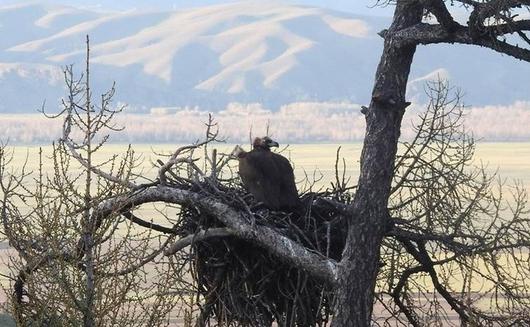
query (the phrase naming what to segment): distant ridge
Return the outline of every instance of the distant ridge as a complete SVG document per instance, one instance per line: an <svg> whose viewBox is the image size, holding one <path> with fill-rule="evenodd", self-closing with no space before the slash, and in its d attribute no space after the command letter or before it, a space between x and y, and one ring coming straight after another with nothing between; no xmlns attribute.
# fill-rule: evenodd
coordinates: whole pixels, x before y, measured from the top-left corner
<svg viewBox="0 0 530 327"><path fill-rule="evenodd" d="M181 10L106 12L82 9L61 5L30 3L0 7L0 113L32 113L46 100L48 106L54 107L63 93L61 66L74 63L78 71L83 70L84 36L90 34L95 92L101 92L113 82L117 82L116 102L129 103L129 112L149 112L152 107L197 107L201 110L222 111L231 103L259 103L274 111L287 104L297 102L330 102L367 103L383 41L375 34L389 24L388 18L370 17L304 6L289 5L281 2L247 1ZM410 94L412 99L421 94L424 80L438 76L440 72L466 91L466 102L478 105L497 104L511 104L517 100L530 101L530 66L481 49L454 47L449 52L443 45L419 50L411 77Z"/></svg>

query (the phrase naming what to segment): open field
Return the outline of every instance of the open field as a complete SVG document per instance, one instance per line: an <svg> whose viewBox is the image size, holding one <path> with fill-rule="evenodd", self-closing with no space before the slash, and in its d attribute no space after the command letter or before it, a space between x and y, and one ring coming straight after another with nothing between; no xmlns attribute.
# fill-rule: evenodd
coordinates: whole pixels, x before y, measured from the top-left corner
<svg viewBox="0 0 530 327"><path fill-rule="evenodd" d="M322 176L318 185L327 186L334 177L334 170L337 147L341 147L340 157L346 159L346 177L350 177L352 182L356 182L359 171L359 159L363 143L335 144L292 144L285 148L280 149L284 155L290 158L293 163L297 180L302 181L306 174L317 177ZM530 142L514 142L512 143L477 143L477 149L475 159L477 165L483 164L487 166L487 170L492 173L497 172L499 176L507 180L510 185L515 180L520 180L527 189L530 187ZM160 157L156 154L168 154L179 146L178 145L164 144L138 144L133 146L137 154L143 158L143 163L141 167L147 175L154 176L155 172L150 161ZM27 157L27 169L35 171L38 167L37 155L39 150L39 146L27 146L19 145L13 147L15 154L15 160L12 164L13 167L21 167ZM125 153L126 145L122 144L111 144L103 148L97 155L96 159L102 161L115 154ZM210 148L218 148L220 153L228 153L234 148L234 144L218 144ZM46 160L43 169L48 172L52 168L51 161ZM51 146L42 146L44 155L51 153ZM298 186L303 189L303 184ZM248 149L248 145L242 145Z"/></svg>

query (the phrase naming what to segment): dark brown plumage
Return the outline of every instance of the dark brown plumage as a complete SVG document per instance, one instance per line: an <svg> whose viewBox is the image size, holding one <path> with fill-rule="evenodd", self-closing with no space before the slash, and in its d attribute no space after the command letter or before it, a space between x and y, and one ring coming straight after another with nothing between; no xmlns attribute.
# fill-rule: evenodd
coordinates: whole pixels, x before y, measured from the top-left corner
<svg viewBox="0 0 530 327"><path fill-rule="evenodd" d="M239 160L239 173L244 186L254 197L256 201L262 202L267 207L274 210L291 210L299 207L300 203L294 177L293 169L288 159L269 150L272 147L279 147L278 143L267 137L262 138L256 138L253 143L253 149L247 152L240 150L237 155Z"/></svg>

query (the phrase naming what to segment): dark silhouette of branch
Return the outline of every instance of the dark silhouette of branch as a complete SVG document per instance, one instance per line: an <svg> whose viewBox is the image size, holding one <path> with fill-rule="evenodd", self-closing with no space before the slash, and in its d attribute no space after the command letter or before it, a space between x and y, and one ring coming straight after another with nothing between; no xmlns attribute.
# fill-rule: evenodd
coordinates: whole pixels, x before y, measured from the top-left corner
<svg viewBox="0 0 530 327"><path fill-rule="evenodd" d="M129 211L125 211L121 214L132 222L140 226L154 230L160 232L167 234L175 234L175 230L174 229L159 225L152 222L153 221L149 222L140 218Z"/></svg>
<svg viewBox="0 0 530 327"><path fill-rule="evenodd" d="M413 43L418 44L454 43L476 45L488 48L498 52L506 54L518 59L526 61L530 61L530 50L493 38L484 38L474 39L467 28L461 26L456 28L452 33L448 33L443 26L423 23L419 23L411 27L399 31L393 34L393 39L397 42L405 44ZM520 24L526 26L526 21ZM503 24L502 28L507 29Z"/></svg>
<svg viewBox="0 0 530 327"><path fill-rule="evenodd" d="M421 269L427 272L430 276L434 286L440 295L442 295L447 302L455 312L457 312L460 317L461 321L465 324L469 321L469 317L467 312L463 308L464 306L450 294L447 290L444 285L441 284L439 280L436 272L434 268L434 265L425 248L425 243L419 240L416 247L410 240L399 238L398 239L403 245L409 254L410 254L420 263L422 267ZM417 268L418 271L421 268Z"/></svg>

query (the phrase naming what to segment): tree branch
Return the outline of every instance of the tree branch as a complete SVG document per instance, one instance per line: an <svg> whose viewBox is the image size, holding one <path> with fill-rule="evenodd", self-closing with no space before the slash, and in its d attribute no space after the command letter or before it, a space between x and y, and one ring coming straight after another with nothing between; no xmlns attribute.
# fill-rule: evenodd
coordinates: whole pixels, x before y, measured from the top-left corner
<svg viewBox="0 0 530 327"><path fill-rule="evenodd" d="M331 284L336 283L337 273L337 263L333 260L311 251L289 238L266 226L261 226L250 223L253 219L247 213L238 211L214 198L189 191L160 185L140 192L127 195L118 196L101 204L95 212L96 216L101 219L115 212L123 211L142 204L160 201L176 204L194 206L209 214L213 215L233 231L233 235L262 247L283 260Z"/></svg>
<svg viewBox="0 0 530 327"><path fill-rule="evenodd" d="M173 254L190 245L196 242L202 241L207 239L217 237L221 237L234 236L235 234L233 230L226 228L213 228L206 230L202 230L194 234L186 236L182 238L177 241L168 249L164 251L164 255L168 256Z"/></svg>
<svg viewBox="0 0 530 327"><path fill-rule="evenodd" d="M489 38L484 38L474 39L470 34L469 30L462 26L458 27L453 33L449 33L439 24L434 25L424 23L420 23L408 28L400 30L392 34L393 41L402 43L403 45L410 44L425 44L448 43L458 43L463 44L476 45L489 48L498 52L506 54L518 59L530 62L530 50L516 46L500 40ZM521 25L530 24L525 21Z"/></svg>
<svg viewBox="0 0 530 327"><path fill-rule="evenodd" d="M455 30L460 26L453 18L451 14L448 10L445 4L442 0L422 0L423 6L433 14L436 18L440 24L447 32L451 33Z"/></svg>
<svg viewBox="0 0 530 327"><path fill-rule="evenodd" d="M175 233L174 229L159 225L152 222L149 222L142 219L138 217L129 211L125 211L121 214L132 222L143 227L144 227L160 232L167 234L175 234Z"/></svg>
<svg viewBox="0 0 530 327"><path fill-rule="evenodd" d="M157 256L163 252L166 247L173 238L169 237L162 245L137 263L119 271L117 271L110 273L102 273L98 275L105 278L125 275L135 271L150 262L154 260Z"/></svg>
<svg viewBox="0 0 530 327"><path fill-rule="evenodd" d="M485 26L485 30L489 33L486 34L494 35L498 35L496 36L520 32L525 31L530 31L530 20L518 20L516 21L512 21L508 23L498 24L486 27Z"/></svg>
<svg viewBox="0 0 530 327"><path fill-rule="evenodd" d="M474 8L470 15L469 20L469 24L470 34L474 36L478 35L484 27L484 21L488 18L492 17L501 13L508 10L519 7L523 5L530 5L530 0L491 0L481 3L475 2L471 4Z"/></svg>
<svg viewBox="0 0 530 327"><path fill-rule="evenodd" d="M470 249L470 247L465 244L458 242L454 240L455 236L451 235L437 235L433 233L427 234L417 233L410 231L394 226L392 230L388 234L389 236L393 236L397 239L405 239L417 242L434 241L439 242L444 244L452 250L458 253Z"/></svg>
<svg viewBox="0 0 530 327"><path fill-rule="evenodd" d="M396 286L390 295L393 299L396 304L405 315L409 322L412 326L417 327L421 326L420 320L417 315L412 308L405 305L401 299L402 291L408 281L409 277L420 272L426 272L426 268L421 265L407 269L403 272Z"/></svg>
<svg viewBox="0 0 530 327"><path fill-rule="evenodd" d="M428 254L427 250L425 249L424 242L417 242L417 249L410 240L403 239L399 239L409 254L411 254L415 259L419 263L423 266L430 276L434 286L438 293L443 296L452 309L456 311L463 323L467 323L469 320L469 316L459 301L454 298L440 282L437 274L434 268L434 264Z"/></svg>

